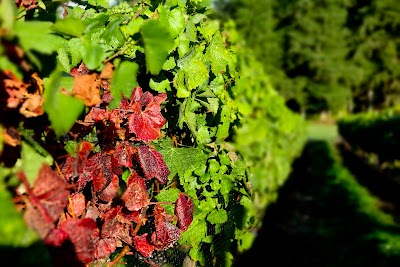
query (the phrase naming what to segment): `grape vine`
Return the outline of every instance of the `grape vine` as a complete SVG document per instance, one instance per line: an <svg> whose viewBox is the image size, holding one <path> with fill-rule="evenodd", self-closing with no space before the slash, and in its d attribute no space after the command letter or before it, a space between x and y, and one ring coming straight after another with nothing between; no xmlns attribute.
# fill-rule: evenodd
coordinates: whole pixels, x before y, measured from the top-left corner
<svg viewBox="0 0 400 267"><path fill-rule="evenodd" d="M154 266L161 265L169 257L174 257L169 251L184 253L184 258L174 260L175 265L191 262L200 266L224 266L232 264L234 255L248 247L253 238L250 230L257 222L248 167L233 144L234 128L240 126L242 116L234 97L235 81L239 78L236 56L221 28L220 21L210 19L211 7L209 1L184 1L180 0L125 2L109 7L107 1L89 0L86 6L68 6L33 0L13 5L7 1L0 4L0 14L11 14L1 18L0 83L1 112L6 115L1 118L1 179L29 227L46 246L55 265L99 265L134 261Z"/></svg>

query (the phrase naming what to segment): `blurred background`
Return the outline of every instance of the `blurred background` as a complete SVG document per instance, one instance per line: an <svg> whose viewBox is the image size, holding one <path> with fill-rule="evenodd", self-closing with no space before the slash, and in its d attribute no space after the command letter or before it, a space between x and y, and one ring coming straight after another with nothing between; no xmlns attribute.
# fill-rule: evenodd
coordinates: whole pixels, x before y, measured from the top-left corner
<svg viewBox="0 0 400 267"><path fill-rule="evenodd" d="M399 136L400 44L400 6L397 0L292 0L288 1L266 0L217 1L216 7L222 18L234 22L245 46L251 51L273 87L284 100L286 107L303 118L306 123L306 140L299 156L292 161L290 173L277 191L277 198L267 204L262 227L251 249L238 261L237 266L395 266L400 263L400 216Z"/></svg>

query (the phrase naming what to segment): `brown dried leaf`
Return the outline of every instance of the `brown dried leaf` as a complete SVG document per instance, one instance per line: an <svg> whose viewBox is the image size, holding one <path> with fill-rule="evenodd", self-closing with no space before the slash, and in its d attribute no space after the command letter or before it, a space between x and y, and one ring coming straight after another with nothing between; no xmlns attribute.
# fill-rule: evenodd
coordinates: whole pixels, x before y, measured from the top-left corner
<svg viewBox="0 0 400 267"><path fill-rule="evenodd" d="M112 63L108 62L107 62L102 71L100 74L100 79L109 80L112 78L112 74L114 69L114 65Z"/></svg>
<svg viewBox="0 0 400 267"><path fill-rule="evenodd" d="M19 110L21 114L28 118L32 117L36 117L44 114L44 111L42 107L43 104L43 100L42 96L37 94L32 94L34 95L28 95L27 98Z"/></svg>
<svg viewBox="0 0 400 267"><path fill-rule="evenodd" d="M76 97L83 100L85 105L88 106L93 106L97 104L102 102L102 101L100 97L100 87L101 81L102 80L98 79L98 74L93 73L93 74L76 75L75 78L72 94Z"/></svg>
<svg viewBox="0 0 400 267"><path fill-rule="evenodd" d="M43 81L36 72L31 75L31 84L36 88L35 93L39 94L43 94L43 85L44 87Z"/></svg>
<svg viewBox="0 0 400 267"><path fill-rule="evenodd" d="M11 71L6 70L0 73L0 96L6 98L6 106L9 108L15 108L19 106L24 100L24 99L28 93L27 89L29 85L17 79Z"/></svg>

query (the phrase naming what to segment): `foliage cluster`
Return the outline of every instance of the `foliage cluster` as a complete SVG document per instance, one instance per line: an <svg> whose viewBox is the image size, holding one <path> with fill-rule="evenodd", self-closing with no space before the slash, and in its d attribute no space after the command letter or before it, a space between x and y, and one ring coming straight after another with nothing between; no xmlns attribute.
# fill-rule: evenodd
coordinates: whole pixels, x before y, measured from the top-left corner
<svg viewBox="0 0 400 267"><path fill-rule="evenodd" d="M307 115L322 111L341 112L357 112L372 108L380 108L396 105L399 101L399 85L400 69L399 65L400 45L399 29L400 25L400 11L395 0L371 0L367 1L335 0L311 1L306 0L286 1L270 1L239 0L229 1L219 0L219 7L223 16L233 18L237 23L239 32L245 37L248 45L255 51L255 55L265 67L267 72L271 76L273 85L285 98L288 105L293 109Z"/></svg>
<svg viewBox="0 0 400 267"><path fill-rule="evenodd" d="M300 154L307 139L306 122L303 118L286 107L284 100L271 85L270 78L265 72L262 64L256 59L252 50L245 46L242 42L238 42L236 54L238 55L241 78L236 84L235 91L239 111L244 114L241 125L235 132L234 141L235 146L243 157L250 170L258 217L262 220L265 209L269 204L275 201L278 195L278 189L283 185L292 169L292 163ZM226 26L231 34L235 31L227 25L234 25L234 21L228 21Z"/></svg>
<svg viewBox="0 0 400 267"><path fill-rule="evenodd" d="M170 248L186 255L185 260L195 262L199 265L225 265L233 260L233 254L249 246L252 242L247 232L256 222L248 171L243 159L229 142L233 135L233 127L241 120L232 92L237 77L236 57L230 50L220 31L220 24L206 16L211 12L208 1L172 1L133 2L130 6L126 1L114 7L108 7L108 1L89 1L85 7L60 5L63 14L57 17L55 3L33 1L16 9L12 2L6 1L1 4L2 19L1 52L1 132L1 193L7 201L3 205L13 205L12 200L16 201L28 224L49 246L53 260L65 258L62 249L73 243L78 263L103 264L108 261L116 262L130 250L135 254L140 254L133 264L143 263L160 264L150 257L153 250L165 251ZM7 221L1 231L3 246L28 246L38 238L14 214L17 222ZM89 249L97 239L96 226L101 232L101 243L93 250ZM177 211L170 205L180 201L185 204ZM107 258L114 250L119 255L114 259ZM175 265L181 265L183 258L173 260ZM178 213L187 219L172 219ZM93 236L82 235L93 230ZM193 218L189 215L193 205Z"/></svg>

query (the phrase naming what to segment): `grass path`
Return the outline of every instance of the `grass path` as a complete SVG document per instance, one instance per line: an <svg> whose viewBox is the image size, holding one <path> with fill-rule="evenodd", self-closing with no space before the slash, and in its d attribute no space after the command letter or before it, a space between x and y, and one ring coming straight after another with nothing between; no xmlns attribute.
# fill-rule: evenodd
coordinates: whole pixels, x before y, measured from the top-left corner
<svg viewBox="0 0 400 267"><path fill-rule="evenodd" d="M338 140L337 129L333 126L309 125L309 135L312 140L308 142L304 149L302 156L294 163L292 173L279 193L279 199L267 209L263 226L259 233L251 250L246 253L237 262L235 267L244 266L283 266L334 267L338 266L345 267L371 266L375 267L395 267L400 266L400 226L396 224L392 216L384 212L378 199L371 195L367 189L359 184L354 176L342 165L340 156L333 143Z"/></svg>

